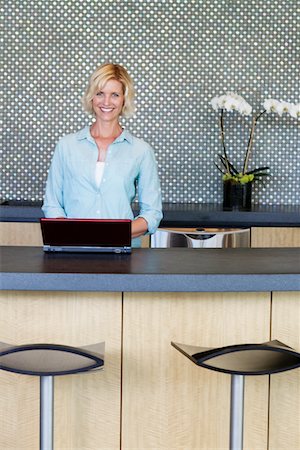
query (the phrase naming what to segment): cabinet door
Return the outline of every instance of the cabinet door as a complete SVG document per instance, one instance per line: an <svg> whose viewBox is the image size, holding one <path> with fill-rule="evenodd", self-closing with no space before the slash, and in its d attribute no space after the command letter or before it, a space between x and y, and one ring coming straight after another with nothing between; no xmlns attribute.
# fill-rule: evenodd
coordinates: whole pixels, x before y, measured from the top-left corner
<svg viewBox="0 0 300 450"><path fill-rule="evenodd" d="M268 341L270 334L270 293L124 293L123 335L122 420L122 449L173 450L223 450L229 447L230 385L230 375L214 372L197 366L174 349L170 344L172 340L176 342L211 347L239 343ZM260 450L267 448L268 405L268 394L269 376L246 378L245 419L245 449Z"/></svg>
<svg viewBox="0 0 300 450"><path fill-rule="evenodd" d="M251 247L300 247L300 227L251 227Z"/></svg>
<svg viewBox="0 0 300 450"><path fill-rule="evenodd" d="M270 443L269 450L300 450L300 369L296 369L279 374L271 375L270 396ZM300 292L273 292L272 309L272 339L276 339L290 346L300 353Z"/></svg>
<svg viewBox="0 0 300 450"><path fill-rule="evenodd" d="M42 238L40 224L38 223L14 222L0 222L0 245L6 245L29 246L42 246Z"/></svg>
<svg viewBox="0 0 300 450"><path fill-rule="evenodd" d="M104 370L80 374L54 377L54 449L101 450L120 450L120 398L121 352L121 293L20 292L14 292L2 292L0 299L0 341L16 344L38 342L50 342L77 346L81 346L106 341ZM37 450L39 446L39 377L14 374L1 370L0 375L0 448L4 450Z"/></svg>

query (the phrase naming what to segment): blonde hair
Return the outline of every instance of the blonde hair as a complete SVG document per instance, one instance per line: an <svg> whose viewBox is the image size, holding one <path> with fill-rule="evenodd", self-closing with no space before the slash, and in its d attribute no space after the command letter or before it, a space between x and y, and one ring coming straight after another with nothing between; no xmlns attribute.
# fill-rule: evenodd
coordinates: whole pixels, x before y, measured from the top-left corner
<svg viewBox="0 0 300 450"><path fill-rule="evenodd" d="M96 93L103 88L106 82L113 79L118 81L122 84L124 97L124 103L121 114L123 117L128 118L132 116L135 110L134 99L134 87L132 79L124 67L117 64L105 63L99 66L98 66L89 79L88 85L82 98L82 104L85 111L91 114L94 114L92 104L92 100Z"/></svg>

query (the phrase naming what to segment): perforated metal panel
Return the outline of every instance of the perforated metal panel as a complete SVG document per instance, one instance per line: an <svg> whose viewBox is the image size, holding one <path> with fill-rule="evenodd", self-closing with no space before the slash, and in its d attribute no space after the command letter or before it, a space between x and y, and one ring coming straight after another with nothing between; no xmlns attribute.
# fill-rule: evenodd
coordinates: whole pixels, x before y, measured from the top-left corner
<svg viewBox="0 0 300 450"><path fill-rule="evenodd" d="M299 103L299 18L296 13L300 3L294 0L176 0L157 1L79 0L52 1L34 0L6 0L3 9L3 69L2 73L4 118L1 150L2 154L1 197L5 199L21 199L42 200L47 172L56 141L61 136L79 129L91 121L81 109L80 99L86 86L88 77L99 63L110 61L124 65L135 80L137 95L137 112L134 118L123 122L133 133L149 142L154 148L158 160L164 202L214 202L222 200L222 184L220 175L214 164L221 149L219 138L218 115L208 103L211 98L228 90L239 90L251 104L258 106L266 96ZM269 164L272 177L264 184L255 185L253 199L256 204L300 203L299 122L289 116L280 117L273 114L263 117L258 124L251 167ZM229 153L241 166L249 135L250 120L231 113L224 120Z"/></svg>

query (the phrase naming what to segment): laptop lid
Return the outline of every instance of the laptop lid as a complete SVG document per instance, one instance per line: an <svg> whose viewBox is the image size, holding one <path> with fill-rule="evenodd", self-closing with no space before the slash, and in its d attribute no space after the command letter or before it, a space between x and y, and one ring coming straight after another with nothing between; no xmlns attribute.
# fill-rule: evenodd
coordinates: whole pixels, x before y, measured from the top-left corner
<svg viewBox="0 0 300 450"><path fill-rule="evenodd" d="M120 220L108 219L63 219L41 218L40 221L44 246L43 247L44 251L49 252L88 252L127 253L131 253L131 220L125 219Z"/></svg>

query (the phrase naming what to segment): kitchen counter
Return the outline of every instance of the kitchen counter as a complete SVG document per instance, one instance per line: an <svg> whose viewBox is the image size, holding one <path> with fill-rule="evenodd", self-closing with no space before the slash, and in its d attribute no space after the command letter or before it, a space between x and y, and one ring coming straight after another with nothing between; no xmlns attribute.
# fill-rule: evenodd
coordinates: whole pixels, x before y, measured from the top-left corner
<svg viewBox="0 0 300 450"><path fill-rule="evenodd" d="M300 226L300 205L287 205L259 206L253 205L251 211L224 210L222 204L210 203L201 203L197 204L187 203L163 203L163 210L164 216L160 226L165 227L246 227L257 226L266 227L270 226L287 227L296 227ZM38 222L43 215L40 202L27 202L9 201L0 205L0 220L7 222Z"/></svg>
<svg viewBox="0 0 300 450"><path fill-rule="evenodd" d="M165 249L133 249L132 255L94 254L45 254L41 247L18 247L2 246L1 250L1 290L97 291L130 292L203 292L300 291L300 248L274 248L200 249L177 248Z"/></svg>

